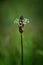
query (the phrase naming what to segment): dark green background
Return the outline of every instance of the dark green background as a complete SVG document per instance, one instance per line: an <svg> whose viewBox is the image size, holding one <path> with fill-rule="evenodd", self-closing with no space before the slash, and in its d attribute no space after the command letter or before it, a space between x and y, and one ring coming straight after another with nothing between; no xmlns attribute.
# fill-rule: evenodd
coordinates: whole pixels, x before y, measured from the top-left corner
<svg viewBox="0 0 43 65"><path fill-rule="evenodd" d="M43 0L11 0L13 1L9 0L0 0L0 65L21 65L21 45L20 34L18 30L18 25L14 24L14 20L17 18L18 18L22 15L27 18L29 18L30 22L30 23L25 25L24 27L23 38L23 45L24 49L23 47L24 51L24 65L43 65Z"/></svg>

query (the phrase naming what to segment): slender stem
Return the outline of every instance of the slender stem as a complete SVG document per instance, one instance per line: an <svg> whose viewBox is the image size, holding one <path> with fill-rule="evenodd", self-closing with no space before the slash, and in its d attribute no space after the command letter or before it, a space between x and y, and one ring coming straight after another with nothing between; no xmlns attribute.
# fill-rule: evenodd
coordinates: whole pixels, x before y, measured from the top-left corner
<svg viewBox="0 0 43 65"><path fill-rule="evenodd" d="M23 44L22 33L21 34L21 65L23 65Z"/></svg>

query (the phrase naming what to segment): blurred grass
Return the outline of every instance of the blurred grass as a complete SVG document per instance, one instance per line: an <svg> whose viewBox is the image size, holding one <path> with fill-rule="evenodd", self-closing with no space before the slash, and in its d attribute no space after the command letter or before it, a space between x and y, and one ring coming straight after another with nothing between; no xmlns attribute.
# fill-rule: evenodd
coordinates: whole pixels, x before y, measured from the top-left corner
<svg viewBox="0 0 43 65"><path fill-rule="evenodd" d="M24 61L24 65L43 65L43 7L42 9L43 5L42 1L38 0L33 1L35 0L22 0L24 1L18 0L13 0L15 1L11 0L13 1L8 0L10 1L5 0L7 1L1 0L0 1L0 65L21 65L21 43L19 42L21 42L20 38L20 34L18 30L18 25L14 24L15 17L16 18L18 18L22 15L27 18L30 18L30 23L26 25L25 24L23 35L23 48L24 46L23 50L24 56L23 55L24 59L23 58Z"/></svg>

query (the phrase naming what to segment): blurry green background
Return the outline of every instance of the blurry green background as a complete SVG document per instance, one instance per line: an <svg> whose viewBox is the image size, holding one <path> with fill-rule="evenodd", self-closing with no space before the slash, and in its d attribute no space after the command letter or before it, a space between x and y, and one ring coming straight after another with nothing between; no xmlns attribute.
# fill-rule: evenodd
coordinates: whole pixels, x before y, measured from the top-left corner
<svg viewBox="0 0 43 65"><path fill-rule="evenodd" d="M14 21L17 17L18 18L22 15L27 18L29 18L30 22L30 23L25 25L23 35L23 48L24 46L23 50L24 56L23 55L24 59L23 58L24 62L24 65L43 65L43 0L0 0L0 65L21 65L21 45L20 34L18 30L18 27L15 23L14 25Z"/></svg>

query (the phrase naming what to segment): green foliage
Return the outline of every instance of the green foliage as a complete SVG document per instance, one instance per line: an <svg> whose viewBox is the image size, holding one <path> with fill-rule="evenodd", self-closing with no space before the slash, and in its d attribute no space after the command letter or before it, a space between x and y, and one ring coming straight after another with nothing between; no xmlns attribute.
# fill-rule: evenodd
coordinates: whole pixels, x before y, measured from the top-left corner
<svg viewBox="0 0 43 65"><path fill-rule="evenodd" d="M23 50L24 56L23 55L24 59L23 58L24 61L24 65L43 65L43 1L37 0L22 0L24 1L20 0L13 0L15 1L11 0L13 1L7 0L9 1L5 0L7 1L4 0L0 0L0 65L21 65L21 45L20 34L18 30L18 26L14 24L15 17L16 18L18 18L22 15L27 18L30 18L30 23L26 25L25 25L24 29L23 38L23 48L24 46Z"/></svg>

